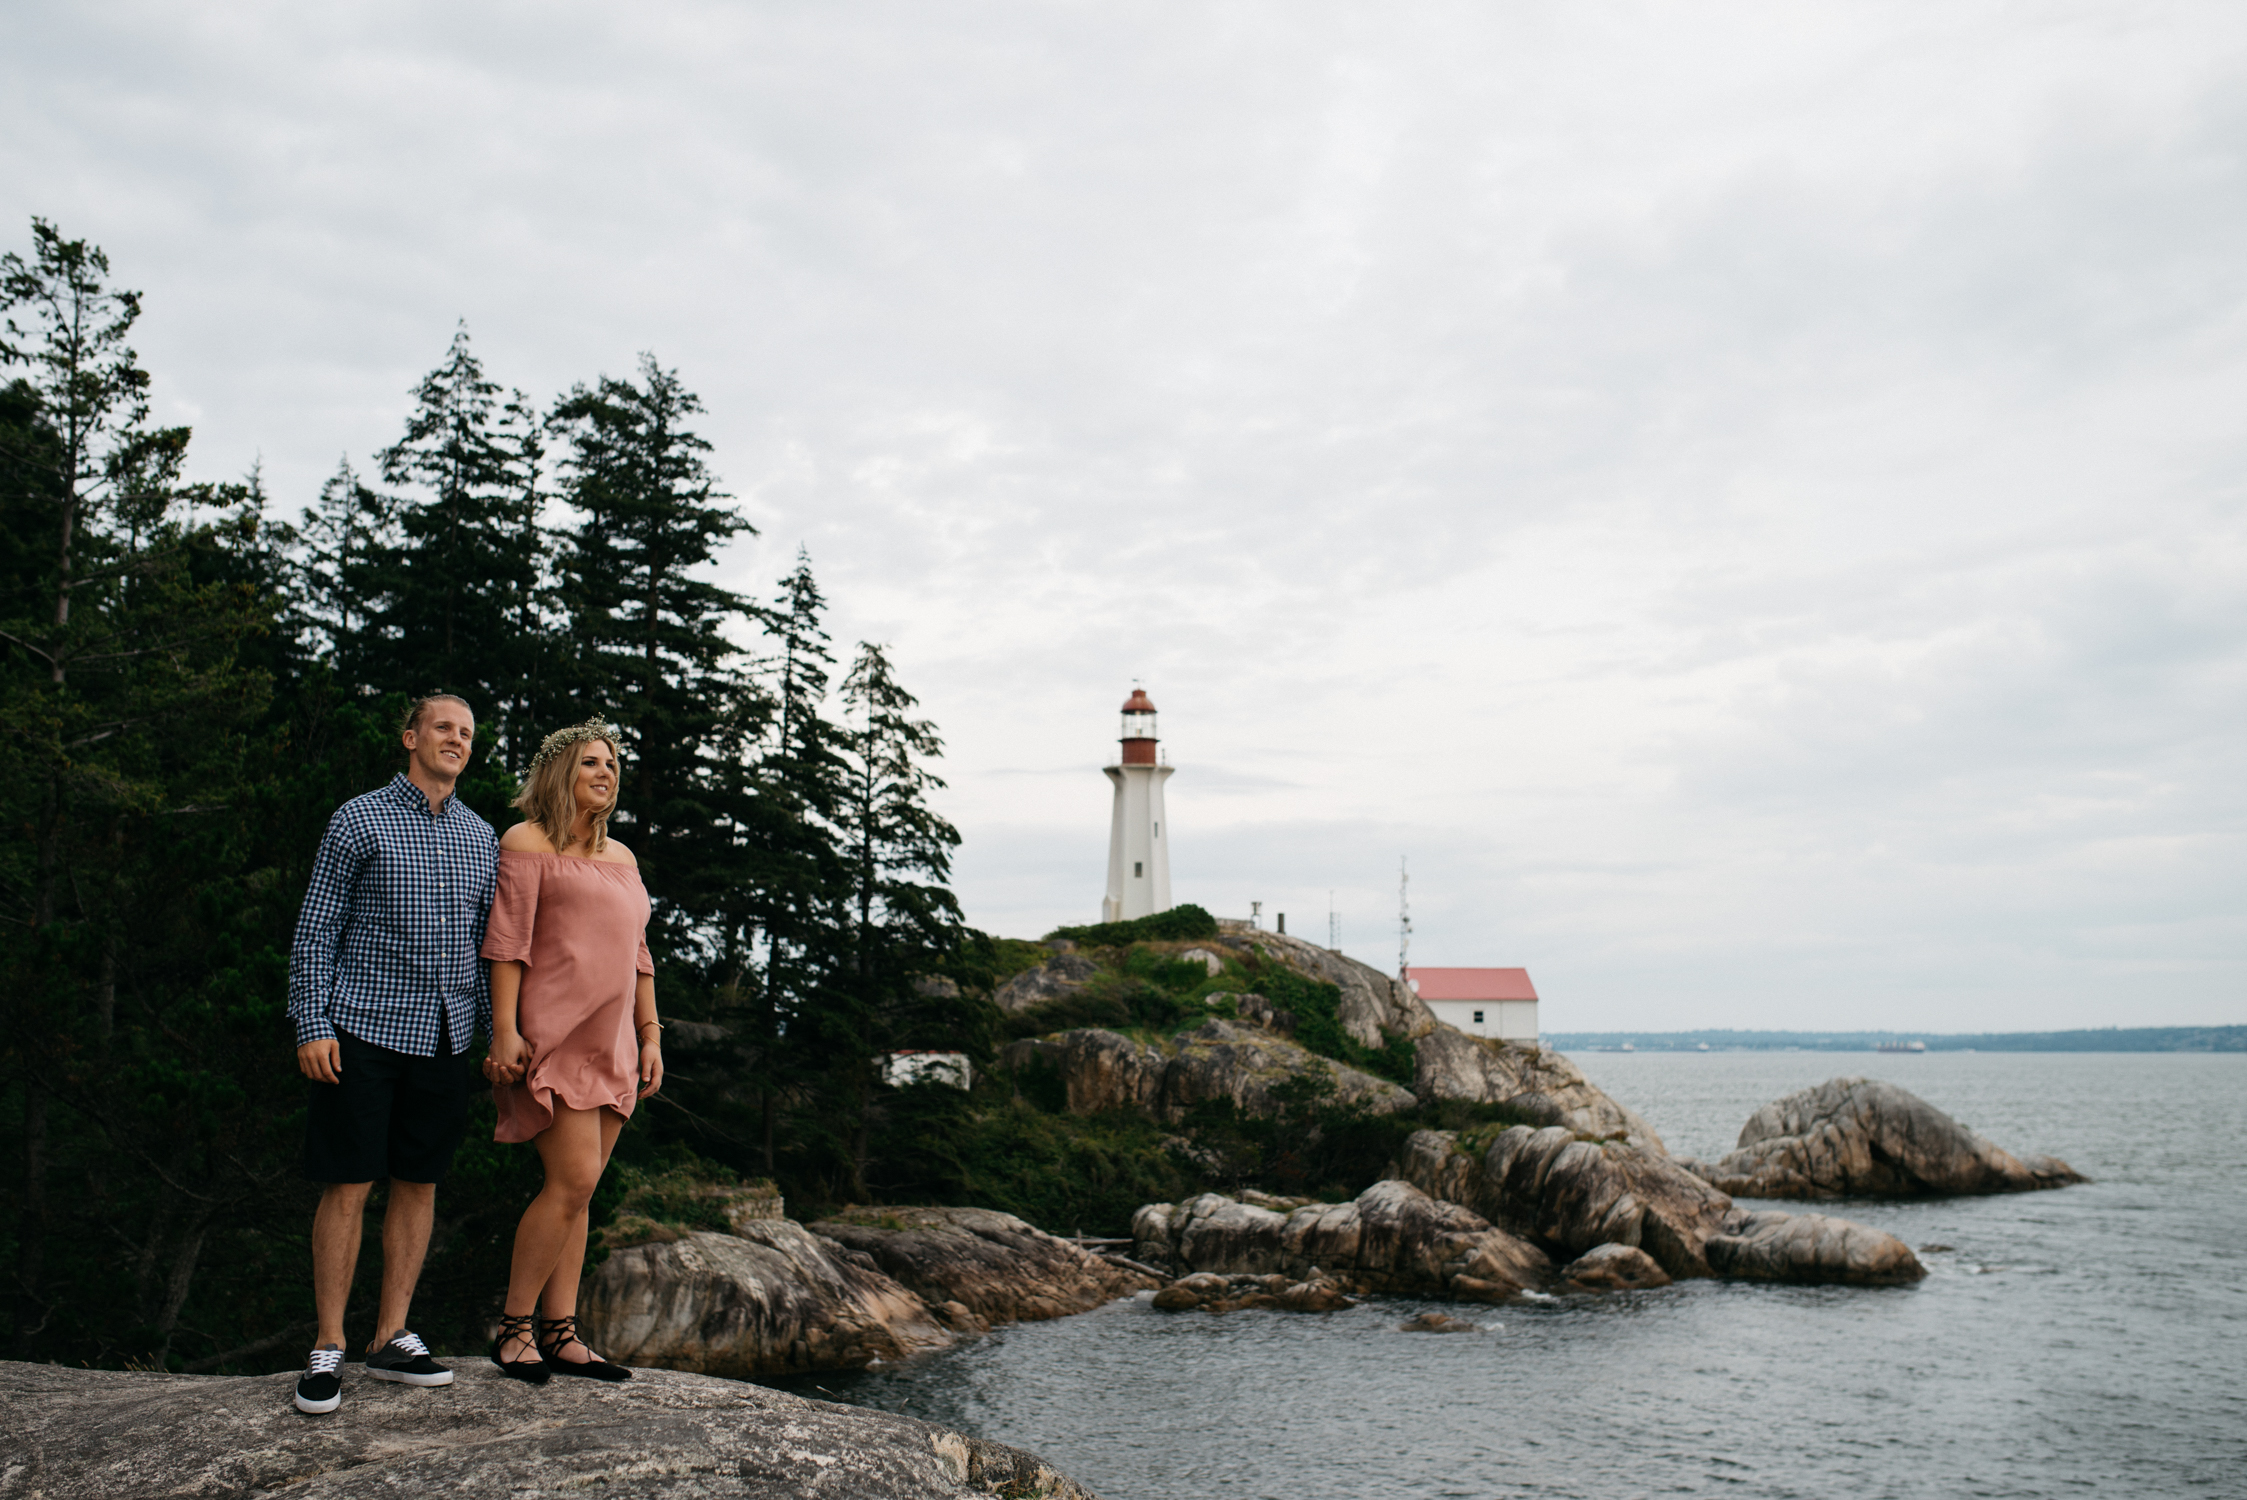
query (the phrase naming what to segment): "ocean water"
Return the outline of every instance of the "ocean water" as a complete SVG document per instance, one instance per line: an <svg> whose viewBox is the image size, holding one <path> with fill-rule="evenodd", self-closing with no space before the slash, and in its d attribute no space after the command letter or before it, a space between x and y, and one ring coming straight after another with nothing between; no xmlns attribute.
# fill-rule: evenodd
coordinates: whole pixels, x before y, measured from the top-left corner
<svg viewBox="0 0 2247 1500"><path fill-rule="evenodd" d="M1693 1281L1654 1292L1522 1299L1502 1307L1447 1307L1481 1325L1475 1334L1402 1333L1399 1322L1438 1303L1384 1298L1336 1315L1156 1313L1143 1297L1074 1318L1009 1328L938 1357L794 1388L927 1419L1039 1452L1108 1499L1423 1497L1727 1495L1745 1497L2247 1496L2247 1057L2176 1054L1709 1054L1580 1055L1593 1080L1646 1116L1675 1152L1718 1156L1762 1102L1832 1076L1864 1073L1906 1086L2012 1151L2055 1153L2096 1180L2067 1190L1993 1198L1832 1206L1924 1247L1929 1279L1903 1289L1796 1288Z"/></svg>

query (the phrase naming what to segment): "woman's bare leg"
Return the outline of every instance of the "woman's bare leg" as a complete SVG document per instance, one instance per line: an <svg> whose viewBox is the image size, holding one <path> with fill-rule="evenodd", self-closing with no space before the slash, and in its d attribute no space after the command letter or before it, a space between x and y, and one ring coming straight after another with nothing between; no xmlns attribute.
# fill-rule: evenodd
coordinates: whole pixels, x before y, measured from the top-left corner
<svg viewBox="0 0 2247 1500"><path fill-rule="evenodd" d="M602 1172L613 1134L604 1139L603 1110L581 1110L555 1104L553 1124L534 1138L545 1171L545 1184L521 1217L514 1246L504 1311L511 1316L533 1313L566 1248L574 1239L578 1263L582 1262L587 1207ZM504 1344L499 1355L512 1360L538 1358L529 1338L516 1335Z"/></svg>
<svg viewBox="0 0 2247 1500"><path fill-rule="evenodd" d="M561 1246L554 1268L540 1295L539 1313L550 1320L575 1315L589 1229L589 1209L581 1209ZM603 1172L625 1122L614 1110L604 1106L597 1111ZM596 1356L581 1342L566 1345L557 1357L574 1362L586 1362Z"/></svg>

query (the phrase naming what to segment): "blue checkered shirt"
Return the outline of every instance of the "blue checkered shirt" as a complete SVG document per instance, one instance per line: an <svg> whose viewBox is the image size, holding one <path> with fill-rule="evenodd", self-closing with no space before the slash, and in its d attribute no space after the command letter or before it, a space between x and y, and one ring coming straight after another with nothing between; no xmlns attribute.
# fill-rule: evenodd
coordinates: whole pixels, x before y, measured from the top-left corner
<svg viewBox="0 0 2247 1500"><path fill-rule="evenodd" d="M432 815L426 795L401 773L388 786L345 803L334 813L317 851L290 958L289 1008L298 1046L345 1031L361 1040L413 1056L436 1056L440 1023L454 1055L466 1054L477 1030L490 1031L488 970L479 955L496 880L499 847L491 826L451 796Z"/></svg>

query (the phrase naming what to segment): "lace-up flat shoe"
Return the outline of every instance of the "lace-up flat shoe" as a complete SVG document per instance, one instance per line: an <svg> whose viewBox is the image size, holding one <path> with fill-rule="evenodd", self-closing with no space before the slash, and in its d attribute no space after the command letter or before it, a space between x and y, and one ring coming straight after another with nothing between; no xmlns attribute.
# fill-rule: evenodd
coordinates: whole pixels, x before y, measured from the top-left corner
<svg viewBox="0 0 2247 1500"><path fill-rule="evenodd" d="M299 1411L309 1414L324 1414L336 1410L341 1400L340 1368L345 1353L340 1346L331 1345L313 1349L307 1367L297 1382L294 1395L294 1405Z"/></svg>
<svg viewBox="0 0 2247 1500"><path fill-rule="evenodd" d="M448 1385L454 1380L453 1371L435 1362L425 1344L418 1336L406 1330L400 1330L394 1337L366 1357L367 1371L372 1378L426 1387Z"/></svg>
<svg viewBox="0 0 2247 1500"><path fill-rule="evenodd" d="M630 1369L599 1358L576 1335L574 1314L557 1319L538 1318L538 1348L553 1374L620 1383L633 1378ZM587 1354L587 1359L574 1361L562 1355L561 1349L573 1343Z"/></svg>

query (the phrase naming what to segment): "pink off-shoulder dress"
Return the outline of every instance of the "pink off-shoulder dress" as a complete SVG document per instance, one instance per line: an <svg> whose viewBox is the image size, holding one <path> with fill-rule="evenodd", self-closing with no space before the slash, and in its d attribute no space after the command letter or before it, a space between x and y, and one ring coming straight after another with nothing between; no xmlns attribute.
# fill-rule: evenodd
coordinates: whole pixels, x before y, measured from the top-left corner
<svg viewBox="0 0 2247 1500"><path fill-rule="evenodd" d="M652 907L635 865L502 848L482 957L525 964L518 1006L518 1029L530 1049L524 1080L495 1086L498 1142L527 1142L553 1124L555 1102L580 1110L607 1106L626 1118L632 1114L638 1090L638 1046L633 1020L637 975L654 973L644 934Z"/></svg>

